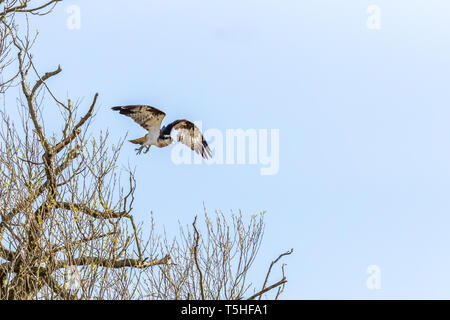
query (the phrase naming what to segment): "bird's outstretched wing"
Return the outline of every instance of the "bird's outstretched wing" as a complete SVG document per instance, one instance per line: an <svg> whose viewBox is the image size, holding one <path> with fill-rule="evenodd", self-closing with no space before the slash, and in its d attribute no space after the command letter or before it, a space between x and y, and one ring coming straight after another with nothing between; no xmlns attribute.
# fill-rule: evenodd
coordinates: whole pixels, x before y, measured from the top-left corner
<svg viewBox="0 0 450 320"><path fill-rule="evenodd" d="M137 123L147 130L149 131L154 130L160 130L162 120L165 116L164 112L156 108L150 106L144 105L129 105L127 106L122 106L112 107L112 111L113 110L119 111L121 115L122 114L130 117Z"/></svg>
<svg viewBox="0 0 450 320"><path fill-rule="evenodd" d="M194 126L196 125L190 121L182 119L184 120L177 120L169 124L161 129L161 135L171 135L173 129L176 134L176 140L190 147L194 151L199 154L206 159L212 157L211 151L201 132L198 127Z"/></svg>

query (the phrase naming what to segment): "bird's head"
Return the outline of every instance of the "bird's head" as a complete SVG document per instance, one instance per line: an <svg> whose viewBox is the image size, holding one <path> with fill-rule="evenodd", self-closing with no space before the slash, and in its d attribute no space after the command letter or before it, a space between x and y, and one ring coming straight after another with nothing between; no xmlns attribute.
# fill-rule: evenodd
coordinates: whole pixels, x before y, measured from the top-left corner
<svg viewBox="0 0 450 320"><path fill-rule="evenodd" d="M169 135L163 135L158 138L158 144L160 144L162 146L167 146L173 143L173 140L171 136Z"/></svg>

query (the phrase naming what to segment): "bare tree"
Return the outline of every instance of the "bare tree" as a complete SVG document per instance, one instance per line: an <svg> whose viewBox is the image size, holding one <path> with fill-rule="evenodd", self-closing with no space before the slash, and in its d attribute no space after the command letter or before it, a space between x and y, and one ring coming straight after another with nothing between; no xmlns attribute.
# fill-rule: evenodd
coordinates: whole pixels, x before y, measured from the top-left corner
<svg viewBox="0 0 450 320"><path fill-rule="evenodd" d="M274 265L292 250L280 255L270 266L262 288L256 289L248 280L248 274L260 247L264 229L263 216L253 216L247 224L241 215L232 215L229 221L224 214L217 212L212 219L205 212L203 233L198 226L196 217L191 227L180 227L178 236L170 242L166 235L156 235L154 220L144 233L142 223L136 224L132 215L136 177L132 169L119 170L117 163L123 141L114 144L110 142L108 132L91 132L90 126L94 118L98 93L87 106L56 98L49 85L62 70L60 66L41 75L33 62L31 51L35 38L26 30L21 34L15 21L16 14L46 14L58 0L48 1L34 6L34 1L0 1L3 10L0 14L0 70L10 69L8 79L2 79L0 90L4 95L11 86L18 85L20 92L15 109L6 104L0 116L0 299L243 299L248 294L250 299L259 298L271 290L277 299L287 283L282 265L282 279L268 286L268 281ZM47 124L46 113L59 111L60 123Z"/></svg>
<svg viewBox="0 0 450 320"><path fill-rule="evenodd" d="M287 281L282 266L282 279L273 284L267 286L273 265L277 263L282 256L291 254L293 249L281 255L270 266L262 288L257 290L248 280L249 271L258 253L264 233L263 213L250 217L250 221L246 223L241 213L237 215L233 214L228 218L221 212L216 212L213 220L204 210L204 232L201 234L197 225L197 217L195 217L192 227L180 227L179 237L171 242L167 242L167 237L163 238L163 250L170 253L172 259L170 264L146 272L143 284L145 288L151 288L150 293L152 298L164 299L239 300L253 292L247 299L259 298L272 289L278 289L273 298L278 298Z"/></svg>
<svg viewBox="0 0 450 320"><path fill-rule="evenodd" d="M10 55L10 51L12 44L13 35L11 31L16 28L16 15L45 15L52 11L56 4L62 0L33 1L31 0L0 0L0 21L1 25L0 32L0 93L4 93L6 89L13 85L15 80L19 75L16 69L11 73L5 79L3 75L8 74L8 67L13 64L14 60Z"/></svg>

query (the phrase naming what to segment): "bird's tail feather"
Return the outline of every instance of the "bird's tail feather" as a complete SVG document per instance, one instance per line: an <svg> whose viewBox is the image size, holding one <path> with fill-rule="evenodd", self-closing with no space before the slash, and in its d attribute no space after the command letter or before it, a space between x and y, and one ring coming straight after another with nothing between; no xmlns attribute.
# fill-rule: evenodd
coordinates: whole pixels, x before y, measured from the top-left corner
<svg viewBox="0 0 450 320"><path fill-rule="evenodd" d="M143 145L146 140L146 137L145 136L137 139L131 140L128 141L134 144L136 144Z"/></svg>

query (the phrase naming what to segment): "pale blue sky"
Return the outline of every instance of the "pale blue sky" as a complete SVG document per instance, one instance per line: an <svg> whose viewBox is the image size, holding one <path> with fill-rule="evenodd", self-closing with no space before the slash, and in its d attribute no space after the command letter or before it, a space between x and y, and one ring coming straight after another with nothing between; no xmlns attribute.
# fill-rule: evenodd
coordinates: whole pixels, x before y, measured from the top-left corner
<svg viewBox="0 0 450 320"><path fill-rule="evenodd" d="M275 0L97 1L63 1L52 15L39 19L40 37L34 51L40 71L48 71L61 64L64 72L51 85L60 94L83 98L86 106L95 92L100 92L97 128L107 127L113 131L112 138L117 140L128 131L130 137L138 137L143 131L130 121L110 111L110 106L125 104L150 104L166 110L168 121L183 118L203 121L203 128L280 129L280 170L276 176L260 176L258 165L224 166L176 166L170 162L170 147L136 157L131 145L125 145L121 162L135 164L139 176L135 215L141 220L148 220L150 211L154 212L157 223L175 232L179 221L188 225L196 214L201 214L204 201L208 210L242 210L245 216L266 210L266 233L254 275L261 280L269 262L281 252L293 247L295 253L286 259L288 280L284 298L361 298L450 298L450 110L449 99L450 43L449 1L325 0ZM66 8L73 3L81 7L81 30L68 30ZM381 290L368 290L366 268L373 263L381 268ZM368 30L366 8L373 4L381 7L381 30ZM189 188L180 190L179 179L192 181Z"/></svg>

